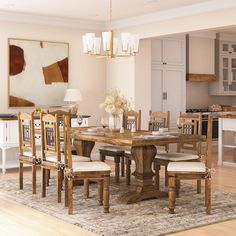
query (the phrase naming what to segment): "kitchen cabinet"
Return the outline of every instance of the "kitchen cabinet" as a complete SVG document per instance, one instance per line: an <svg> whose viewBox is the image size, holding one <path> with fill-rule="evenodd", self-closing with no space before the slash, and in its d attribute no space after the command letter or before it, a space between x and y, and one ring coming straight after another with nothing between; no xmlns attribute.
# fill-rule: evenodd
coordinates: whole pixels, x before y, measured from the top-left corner
<svg viewBox="0 0 236 236"><path fill-rule="evenodd" d="M185 64L185 47L183 47L185 40L184 38L175 38L171 39L170 38L166 39L156 39L152 40L151 47L152 49L151 54L152 62L151 85L151 111L170 111L170 128L176 128L176 123L178 115L180 111L184 112L186 107L186 82L185 77L186 73ZM170 55L172 51L173 55ZM164 61L166 63L160 63ZM159 48L161 50L156 50Z"/></svg>
<svg viewBox="0 0 236 236"><path fill-rule="evenodd" d="M11 160L7 162L6 153L7 149L15 147L19 146L18 145L19 140L18 129L18 122L16 119L10 120L6 120L2 119L4 120L0 120L0 147L2 150L2 163L0 166L2 169L3 175L6 171L6 167L10 168L13 167L17 167L16 164L16 160Z"/></svg>
<svg viewBox="0 0 236 236"><path fill-rule="evenodd" d="M184 66L185 64L185 49L184 51L185 45L185 40L182 38L164 38L162 39L153 39L151 45L152 56L151 58L152 64L158 65L173 66Z"/></svg>
<svg viewBox="0 0 236 236"><path fill-rule="evenodd" d="M234 38L235 42L228 41L224 41L222 40L224 35L218 34L215 43L216 54L215 63L215 72L217 80L209 85L209 94L212 95L236 95L236 34Z"/></svg>

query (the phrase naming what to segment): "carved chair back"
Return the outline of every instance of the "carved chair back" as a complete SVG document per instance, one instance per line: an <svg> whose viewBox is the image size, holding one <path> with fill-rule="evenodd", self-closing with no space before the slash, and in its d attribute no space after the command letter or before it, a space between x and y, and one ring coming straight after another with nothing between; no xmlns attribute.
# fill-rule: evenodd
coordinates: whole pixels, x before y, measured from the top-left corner
<svg viewBox="0 0 236 236"><path fill-rule="evenodd" d="M153 112L151 111L149 112L150 118L148 125L148 130L151 131L158 131L160 127L161 128L169 128L170 113L169 111L165 112Z"/></svg>
<svg viewBox="0 0 236 236"><path fill-rule="evenodd" d="M41 133L42 157L42 161L46 161L46 157L48 156L52 156L56 157L54 162L61 162L60 143L59 121L59 119L56 113L55 115L49 114L41 114Z"/></svg>
<svg viewBox="0 0 236 236"><path fill-rule="evenodd" d="M133 124L135 125L136 129L137 130L141 130L141 110L136 111L132 110L128 111L127 111L123 113L123 127L126 129L131 130Z"/></svg>
<svg viewBox="0 0 236 236"><path fill-rule="evenodd" d="M23 155L23 152L27 151L32 153L32 157L35 157L36 153L35 140L35 135L34 118L33 113L29 114L30 113L19 113L18 116L19 135L19 149L20 155Z"/></svg>
<svg viewBox="0 0 236 236"><path fill-rule="evenodd" d="M70 116L69 117L70 125L71 123L71 109L67 110L69 111L59 110L52 111L48 110L47 113L53 115L54 115L58 114L57 115L59 122L59 126L63 127L64 121L63 117L66 115Z"/></svg>
<svg viewBox="0 0 236 236"><path fill-rule="evenodd" d="M180 132L183 134L197 135L201 135L202 123L202 117L201 113L181 113L180 111L179 115L178 120L177 122L179 127L181 127ZM199 142L197 143L186 143L178 144L178 151L185 149L197 151L198 155L200 153L201 143Z"/></svg>

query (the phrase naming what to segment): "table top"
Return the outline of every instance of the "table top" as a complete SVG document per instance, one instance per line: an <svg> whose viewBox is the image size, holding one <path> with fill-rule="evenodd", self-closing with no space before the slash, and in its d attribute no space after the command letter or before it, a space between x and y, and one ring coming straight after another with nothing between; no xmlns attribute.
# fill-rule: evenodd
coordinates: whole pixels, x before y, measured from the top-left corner
<svg viewBox="0 0 236 236"><path fill-rule="evenodd" d="M178 143L197 142L204 139L204 136L192 135L181 135L176 132L165 132L161 134L157 135L153 135L148 131L138 131L133 133L127 130L123 133L108 131L110 130L99 128L101 129L97 129L97 132L87 132L88 128L77 128L71 128L72 132L71 135L73 139L85 141L101 142L115 145L124 146L132 146L132 147L136 146L159 145L171 143Z"/></svg>

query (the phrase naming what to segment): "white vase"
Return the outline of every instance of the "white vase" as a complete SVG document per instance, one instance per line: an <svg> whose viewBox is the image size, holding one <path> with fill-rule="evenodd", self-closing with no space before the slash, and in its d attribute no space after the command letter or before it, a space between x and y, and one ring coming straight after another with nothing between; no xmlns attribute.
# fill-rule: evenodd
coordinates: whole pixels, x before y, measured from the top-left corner
<svg viewBox="0 0 236 236"><path fill-rule="evenodd" d="M119 130L121 126L120 119L121 118L117 115L111 115L109 118L109 129L112 130Z"/></svg>

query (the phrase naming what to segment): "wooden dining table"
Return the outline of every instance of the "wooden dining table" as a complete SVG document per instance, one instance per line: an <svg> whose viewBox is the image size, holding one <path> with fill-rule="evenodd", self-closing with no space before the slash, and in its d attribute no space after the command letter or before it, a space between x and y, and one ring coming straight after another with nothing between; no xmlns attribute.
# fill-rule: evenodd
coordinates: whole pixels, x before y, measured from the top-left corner
<svg viewBox="0 0 236 236"><path fill-rule="evenodd" d="M159 191L154 185L153 179L154 173L152 169L152 164L154 159L157 152L157 146L160 145L174 143L181 143L197 142L203 139L202 137L197 135L183 135L176 133L167 132L159 135L153 135L147 131L138 131L133 133L127 130L123 133L116 132L112 132L107 129L99 129L95 132L87 132L85 128L71 128L72 132L71 135L74 141L73 142L78 154L81 155L90 157L93 148L96 142L117 145L127 147L131 147L131 152L134 158L135 162L135 189L129 191L121 196L119 199L128 204L131 203L135 203L142 200L153 198L167 197L167 192Z"/></svg>

